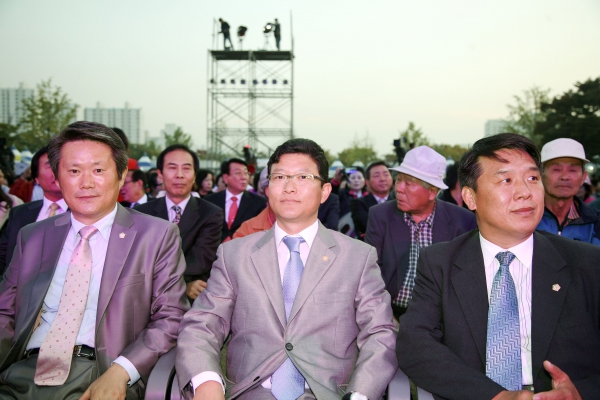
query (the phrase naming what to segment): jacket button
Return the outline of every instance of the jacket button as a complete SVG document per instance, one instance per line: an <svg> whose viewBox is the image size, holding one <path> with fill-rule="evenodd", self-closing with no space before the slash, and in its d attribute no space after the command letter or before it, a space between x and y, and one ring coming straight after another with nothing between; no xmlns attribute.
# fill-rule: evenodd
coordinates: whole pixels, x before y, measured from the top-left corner
<svg viewBox="0 0 600 400"><path fill-rule="evenodd" d="M287 349L285 350L292 351L293 349L293 345L290 343L286 343L285 348Z"/></svg>

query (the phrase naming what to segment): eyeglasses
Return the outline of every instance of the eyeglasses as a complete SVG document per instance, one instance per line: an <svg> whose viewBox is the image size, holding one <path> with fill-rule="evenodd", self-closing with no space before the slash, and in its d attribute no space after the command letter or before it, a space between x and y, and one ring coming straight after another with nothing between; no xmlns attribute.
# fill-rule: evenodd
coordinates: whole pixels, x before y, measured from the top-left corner
<svg viewBox="0 0 600 400"><path fill-rule="evenodd" d="M318 180L325 183L325 180L318 176L312 175L314 174L301 173L293 175L289 175L274 173L267 176L271 186L272 185L282 185L291 180L298 185L308 185L315 181L313 180Z"/></svg>

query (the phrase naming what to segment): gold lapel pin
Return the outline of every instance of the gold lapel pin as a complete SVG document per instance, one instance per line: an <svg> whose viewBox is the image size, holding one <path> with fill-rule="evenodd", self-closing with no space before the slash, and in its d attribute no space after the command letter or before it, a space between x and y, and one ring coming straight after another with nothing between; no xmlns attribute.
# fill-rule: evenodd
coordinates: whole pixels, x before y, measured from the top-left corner
<svg viewBox="0 0 600 400"><path fill-rule="evenodd" d="M119 236L121 239L125 238L126 234L122 232L122 233L119 234Z"/></svg>
<svg viewBox="0 0 600 400"><path fill-rule="evenodd" d="M330 259L326 256L323 256L322 259L322 260L326 262Z"/></svg>
<svg viewBox="0 0 600 400"><path fill-rule="evenodd" d="M555 284L552 286L552 290L558 292L561 288L559 284Z"/></svg>

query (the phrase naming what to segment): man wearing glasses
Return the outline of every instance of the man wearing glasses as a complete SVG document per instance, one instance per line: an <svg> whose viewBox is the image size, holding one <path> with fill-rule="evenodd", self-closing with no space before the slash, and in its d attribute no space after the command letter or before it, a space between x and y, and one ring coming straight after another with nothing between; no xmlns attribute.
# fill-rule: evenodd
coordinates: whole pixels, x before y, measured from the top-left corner
<svg viewBox="0 0 600 400"><path fill-rule="evenodd" d="M245 161L236 158L232 158L223 165L222 169L223 179L228 188L224 191L220 192L205 197L205 200L214 204L221 208L225 214L225 218L223 224L222 237L221 241L224 242L231 240L235 232L243 222L256 216L266 207L266 199L247 191L246 190L249 180L248 165Z"/></svg>
<svg viewBox="0 0 600 400"><path fill-rule="evenodd" d="M134 208L135 206L144 204L151 200L146 193L147 183L147 178L144 172L138 169L139 170L129 170L123 185L120 190L120 194L124 200L120 203L125 207Z"/></svg>
<svg viewBox="0 0 600 400"><path fill-rule="evenodd" d="M317 219L319 205L327 199L332 186L323 179L327 176L328 163L323 150L313 141L306 139L292 139L278 147L268 162L269 180L269 204L276 216L276 223L270 230L254 234L220 245L208 284L180 325L176 365L180 387L188 398L201 399L243 398L310 399L380 399L397 368L397 362L394 358L395 332L389 295L385 290L374 248L325 228ZM231 333L227 355L227 376L221 376L219 349Z"/></svg>

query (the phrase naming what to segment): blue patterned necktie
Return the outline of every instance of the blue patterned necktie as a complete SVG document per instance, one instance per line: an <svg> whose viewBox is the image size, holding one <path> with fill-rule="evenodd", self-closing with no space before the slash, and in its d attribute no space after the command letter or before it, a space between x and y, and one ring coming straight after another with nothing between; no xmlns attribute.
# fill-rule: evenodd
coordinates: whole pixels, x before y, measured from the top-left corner
<svg viewBox="0 0 600 400"><path fill-rule="evenodd" d="M516 256L509 251L497 253L496 257L500 263L500 267L494 278L490 297L488 317L486 353L486 375L507 390L522 390L522 375L519 314L515 284L509 271L509 266Z"/></svg>
<svg viewBox="0 0 600 400"><path fill-rule="evenodd" d="M176 224L177 224L180 222L181 216L181 207L177 205L173 205L172 208L174 210L176 215L175 216L172 222Z"/></svg>
<svg viewBox="0 0 600 400"><path fill-rule="evenodd" d="M283 240L290 251L290 258L287 264L284 272L283 287L283 293L286 316L286 320L289 320L292 307L301 278L304 267L300 255L299 250L300 244L305 241L303 238L286 236ZM272 385L271 392L277 400L295 400L304 393L305 379L295 366L289 357L285 361L273 374L271 379Z"/></svg>

